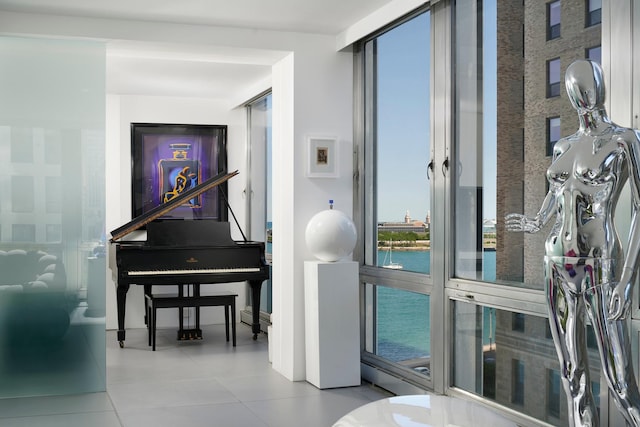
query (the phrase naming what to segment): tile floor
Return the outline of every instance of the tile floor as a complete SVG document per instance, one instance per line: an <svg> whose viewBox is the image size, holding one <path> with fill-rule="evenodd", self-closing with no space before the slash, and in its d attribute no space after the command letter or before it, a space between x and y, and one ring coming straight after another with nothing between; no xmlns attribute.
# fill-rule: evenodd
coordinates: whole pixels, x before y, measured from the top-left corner
<svg viewBox="0 0 640 427"><path fill-rule="evenodd" d="M321 390L306 382L291 382L271 368L268 358L267 336L262 335L254 342L249 326L239 325L237 331L237 348L225 341L224 324L203 327L204 340L195 342L179 342L175 340L175 330L166 329L158 330L157 351L153 352L147 345L147 329L128 330L124 349L119 348L114 331L107 331L107 393L31 398L0 399L0 426L5 427L197 427L202 426L213 427L328 427L345 414L367 403L389 396L387 392L365 383L358 387Z"/></svg>

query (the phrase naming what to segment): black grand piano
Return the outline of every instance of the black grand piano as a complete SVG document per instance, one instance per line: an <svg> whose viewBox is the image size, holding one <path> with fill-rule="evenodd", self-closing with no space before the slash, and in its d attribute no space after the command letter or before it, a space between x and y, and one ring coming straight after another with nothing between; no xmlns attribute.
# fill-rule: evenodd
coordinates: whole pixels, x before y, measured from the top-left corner
<svg viewBox="0 0 640 427"><path fill-rule="evenodd" d="M110 243L110 266L117 286L118 339L120 347L124 347L126 298L130 285L145 285L145 293L151 286L166 285L196 285L248 281L251 287L252 309L252 330L254 341L260 331L259 316L262 281L269 279L269 268L265 258L265 247L263 242L235 241L231 238L229 222L222 222L215 220L163 220L159 218L189 200L235 176L238 171L217 175L112 231ZM147 241L122 241L123 237L145 225L147 229Z"/></svg>

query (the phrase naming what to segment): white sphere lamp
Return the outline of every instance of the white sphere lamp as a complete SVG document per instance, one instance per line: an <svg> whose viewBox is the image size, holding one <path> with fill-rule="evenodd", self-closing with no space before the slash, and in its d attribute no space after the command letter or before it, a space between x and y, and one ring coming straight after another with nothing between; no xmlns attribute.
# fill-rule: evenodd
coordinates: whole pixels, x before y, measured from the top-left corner
<svg viewBox="0 0 640 427"><path fill-rule="evenodd" d="M307 225L305 235L306 244L308 248L315 257L323 261L330 262L335 262L350 255L355 247L357 239L357 234L355 226L352 220L344 213L338 210L333 210L333 200L330 200L330 208L320 212L313 216Z"/></svg>

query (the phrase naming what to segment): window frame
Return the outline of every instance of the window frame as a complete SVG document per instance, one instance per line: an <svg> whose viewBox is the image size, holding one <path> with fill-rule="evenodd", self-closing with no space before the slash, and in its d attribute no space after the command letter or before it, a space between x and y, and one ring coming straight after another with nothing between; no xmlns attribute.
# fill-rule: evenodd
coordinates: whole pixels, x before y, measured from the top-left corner
<svg viewBox="0 0 640 427"><path fill-rule="evenodd" d="M600 65L602 61L602 46L600 45L596 45L598 46L593 46L586 49L585 50L585 58L599 63ZM598 55L598 59L593 58L592 52L593 52L597 49L599 53Z"/></svg>
<svg viewBox="0 0 640 427"><path fill-rule="evenodd" d="M560 77L561 71L561 59L558 57L546 60L546 98L555 98L560 97L561 87L561 81ZM558 70L558 81L551 81L552 65L557 63Z"/></svg>
<svg viewBox="0 0 640 427"><path fill-rule="evenodd" d="M546 156L549 157L553 155L553 147L558 140L560 139L561 135L561 116L557 115L559 116L547 117L546 122L546 136L547 134L546 143ZM558 120L558 127L560 135L558 135L558 138L554 140L552 138L552 121Z"/></svg>
<svg viewBox="0 0 640 427"><path fill-rule="evenodd" d="M364 377L371 379L384 376L390 390L419 393L425 390L443 390L443 372L433 372L428 376L390 362L383 358L365 351L367 336L375 332L367 327L367 316L371 316L371 307L367 307L367 301L372 301L375 306L377 293L373 289L378 286L421 294L433 297L433 287L432 278L427 274L404 270L390 270L377 265L371 258L377 247L375 236L378 224L376 213L376 176L371 173L375 170L376 146L377 141L375 130L377 123L375 108L377 99L375 88L372 82L378 78L372 59L377 53L377 38L428 11L433 11L433 7L426 4L364 38L355 45L354 54L354 97L355 101L354 110L355 117L359 117L354 126L357 135L356 164L359 171L354 176L354 219L362 244L358 245L353 253L353 258L360 263L361 306L360 312L361 326L361 360L368 366L372 365L383 370L384 374L376 370L364 368ZM431 341L444 342L444 337L431 326ZM431 364L442 363L440 355L434 355L432 346ZM439 306L435 310L432 303L430 318L438 317ZM432 231L431 240L433 245L434 236ZM435 30L431 28L431 38ZM433 141L433 129L430 141ZM429 22L434 23L433 16Z"/></svg>
<svg viewBox="0 0 640 427"><path fill-rule="evenodd" d="M512 370L511 393L511 398L510 400L513 405L523 406L525 402L525 385L526 381L525 376L525 365L523 361L519 359L514 358L512 361Z"/></svg>
<svg viewBox="0 0 640 427"><path fill-rule="evenodd" d="M524 333L526 325L524 313L518 312L512 312L512 326L511 324L512 331Z"/></svg>
<svg viewBox="0 0 640 427"><path fill-rule="evenodd" d="M547 369L547 379L546 383L547 387L546 393L547 399L547 403L546 408L549 415L557 419L560 418L562 408L560 404L561 399L562 389L560 374L556 369Z"/></svg>
<svg viewBox="0 0 640 427"><path fill-rule="evenodd" d="M591 6L593 0L586 0L585 5L585 29L602 23L602 4L601 0L600 1L600 7L592 9Z"/></svg>
<svg viewBox="0 0 640 427"><path fill-rule="evenodd" d="M557 24L552 24L551 19L553 15L552 12L552 8L556 6L561 9L561 0L556 0L551 2L547 3L546 7L547 11L547 17L546 21L547 25L547 41L553 40L557 39L561 37L561 10L557 12L560 14Z"/></svg>

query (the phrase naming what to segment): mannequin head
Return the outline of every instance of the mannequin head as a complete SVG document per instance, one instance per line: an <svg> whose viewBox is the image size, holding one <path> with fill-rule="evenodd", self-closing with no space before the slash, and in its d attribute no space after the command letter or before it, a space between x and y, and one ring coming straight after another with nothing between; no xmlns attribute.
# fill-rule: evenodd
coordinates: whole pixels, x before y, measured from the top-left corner
<svg viewBox="0 0 640 427"><path fill-rule="evenodd" d="M568 96L571 103L576 110L580 113L603 109L605 100L605 91L603 73L600 65L595 62L587 60L578 60L569 65L565 74L565 83Z"/></svg>

